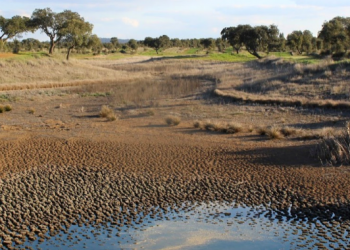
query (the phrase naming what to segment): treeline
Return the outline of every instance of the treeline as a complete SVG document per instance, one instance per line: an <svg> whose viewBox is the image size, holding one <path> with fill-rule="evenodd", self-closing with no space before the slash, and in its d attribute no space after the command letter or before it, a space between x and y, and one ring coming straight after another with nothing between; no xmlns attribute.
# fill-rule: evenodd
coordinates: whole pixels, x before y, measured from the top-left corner
<svg viewBox="0 0 350 250"><path fill-rule="evenodd" d="M316 37L308 30L296 30L286 36L280 32L276 25L264 26L239 25L222 29L220 38L185 39L169 38L166 34L156 38L148 37L141 41L131 39L126 43L119 43L118 38L112 37L108 43L103 43L96 35L92 34L93 26L77 13L68 10L58 13L53 12L50 8L34 10L30 18L26 17L16 16L8 19L0 16L0 51L11 51L17 54L20 50L31 51L39 51L46 49L53 55L55 48L66 49L67 60L72 50L79 53L92 53L96 54L105 53L128 52L133 53L141 47L154 49L157 54L162 50L173 47L206 49L207 53L213 50L224 52L232 46L234 53L239 54L243 49L258 58L271 52L289 52L293 54L310 54L310 53L340 57L348 56L348 50L350 46L350 18L336 17L329 21L325 21ZM25 39L21 41L16 40L23 33L39 30L47 35L49 42L41 42L32 38ZM9 42L9 38L14 40Z"/></svg>
<svg viewBox="0 0 350 250"><path fill-rule="evenodd" d="M56 46L59 43L65 44L67 51L67 61L70 54L73 49L77 48L98 46L101 42L97 36L92 34L93 25L85 21L78 13L68 10L58 13L54 12L49 8L44 9L38 9L34 10L30 18L27 17L15 16L11 18L7 18L0 16L0 49L4 50L8 47L10 47L14 53L18 53L22 44L27 47L36 48L44 47L37 40L31 39L20 43L19 41L15 39L12 43L8 44L7 39L17 38L23 33L28 32L33 32L39 30L47 35L49 39L49 47L48 45L49 54L53 54Z"/></svg>

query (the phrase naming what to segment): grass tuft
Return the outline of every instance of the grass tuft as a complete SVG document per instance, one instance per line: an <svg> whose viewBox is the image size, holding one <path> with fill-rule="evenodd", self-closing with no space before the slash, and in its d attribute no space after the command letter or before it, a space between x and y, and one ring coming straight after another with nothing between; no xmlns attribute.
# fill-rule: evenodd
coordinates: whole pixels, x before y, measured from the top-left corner
<svg viewBox="0 0 350 250"><path fill-rule="evenodd" d="M284 136L281 132L279 128L275 127L270 127L272 128L268 129L267 134L270 139L283 139L284 137Z"/></svg>
<svg viewBox="0 0 350 250"><path fill-rule="evenodd" d="M33 108L29 108L28 111L29 114L34 114L35 113L35 109Z"/></svg>
<svg viewBox="0 0 350 250"><path fill-rule="evenodd" d="M350 122L348 122L342 135L338 136L332 136L327 138L323 138L321 142L317 145L315 151L316 155L321 162L323 164L335 166L348 165L350 164Z"/></svg>
<svg viewBox="0 0 350 250"><path fill-rule="evenodd" d="M165 118L165 123L166 121L167 125L172 126L176 126L180 124L181 120L181 118L177 116L170 115Z"/></svg>
<svg viewBox="0 0 350 250"><path fill-rule="evenodd" d="M109 121L113 121L117 120L117 117L113 110L114 109L112 109L106 105L104 105L101 107L100 114L99 112L100 117L104 117L105 118Z"/></svg>
<svg viewBox="0 0 350 250"><path fill-rule="evenodd" d="M289 136L296 135L299 131L298 129L287 126L284 126L280 131L283 135L287 137Z"/></svg>
<svg viewBox="0 0 350 250"><path fill-rule="evenodd" d="M257 130L257 132L258 134L263 136L266 135L267 135L268 131L267 127L259 127Z"/></svg>
<svg viewBox="0 0 350 250"><path fill-rule="evenodd" d="M103 105L101 108L100 113L99 112L100 117L106 117L110 114L113 113L113 110L109 107L107 105Z"/></svg>
<svg viewBox="0 0 350 250"><path fill-rule="evenodd" d="M199 121L195 121L193 124L194 128L197 128L202 129L203 127L203 123Z"/></svg>
<svg viewBox="0 0 350 250"><path fill-rule="evenodd" d="M8 104L4 106L5 111L6 111L8 112L12 110L12 106Z"/></svg>
<svg viewBox="0 0 350 250"><path fill-rule="evenodd" d="M226 133L232 134L236 133L244 131L243 130L243 126L241 124L237 123L231 123L233 122L227 124L227 129Z"/></svg>

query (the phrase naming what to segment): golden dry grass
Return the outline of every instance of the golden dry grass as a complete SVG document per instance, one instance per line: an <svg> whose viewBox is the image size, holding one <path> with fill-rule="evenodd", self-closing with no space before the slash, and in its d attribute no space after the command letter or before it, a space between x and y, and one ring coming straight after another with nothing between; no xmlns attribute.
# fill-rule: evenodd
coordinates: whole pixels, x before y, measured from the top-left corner
<svg viewBox="0 0 350 250"><path fill-rule="evenodd" d="M108 105L104 105L101 107L100 114L99 112L100 117L106 118L108 122L109 121L113 121L117 120L117 117L113 109L107 106Z"/></svg>
<svg viewBox="0 0 350 250"><path fill-rule="evenodd" d="M349 70L347 65L342 65L332 68L329 62L312 65L293 64L276 58L269 58L259 61L244 63L211 62L195 60L181 60L144 57L133 57L121 61L103 60L73 60L68 62L52 58L33 59L25 61L8 60L0 62L0 91L5 91L26 89L71 87L87 85L94 88L98 91L102 89L111 92L108 86L117 84L125 85L113 90L116 98L125 102L131 102L134 106L142 105L160 95L177 95L186 94L205 84L211 84L216 86L215 94L236 101L263 104L275 104L279 105L330 108L350 108L350 88L347 83L350 78ZM143 100L139 99L140 94L136 91L142 91ZM128 90L122 93L118 90L129 88ZM134 87L142 83L142 89Z"/></svg>
<svg viewBox="0 0 350 250"><path fill-rule="evenodd" d="M180 124L181 120L181 118L177 116L171 115L170 115L166 117L165 120L166 124L170 126L176 126Z"/></svg>

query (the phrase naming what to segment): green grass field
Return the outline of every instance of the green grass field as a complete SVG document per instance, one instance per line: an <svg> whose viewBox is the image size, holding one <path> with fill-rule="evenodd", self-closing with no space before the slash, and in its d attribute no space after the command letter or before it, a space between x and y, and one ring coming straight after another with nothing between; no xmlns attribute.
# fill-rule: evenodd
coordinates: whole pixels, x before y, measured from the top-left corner
<svg viewBox="0 0 350 250"><path fill-rule="evenodd" d="M207 50L198 48L171 48L159 50L158 53L153 49L149 48L140 48L135 52L128 51L124 54L119 52L106 54L102 53L98 55L93 55L92 53L84 54L72 53L70 57L78 60L83 59L101 59L116 60L128 57L137 56L166 57L176 59L191 59L211 61L240 62L245 62L258 59L243 49L238 55L230 46L225 51L225 53L221 53L215 50L208 53ZM297 63L308 64L314 64L319 62L323 59L319 56L309 55L296 55L292 56L289 52L272 52L268 54L260 53L264 56L273 56ZM47 51L43 51L39 52L21 52L17 54L7 53L0 53L0 60L23 60L38 59L49 56ZM64 49L57 50L52 57L57 59L64 60L66 55Z"/></svg>

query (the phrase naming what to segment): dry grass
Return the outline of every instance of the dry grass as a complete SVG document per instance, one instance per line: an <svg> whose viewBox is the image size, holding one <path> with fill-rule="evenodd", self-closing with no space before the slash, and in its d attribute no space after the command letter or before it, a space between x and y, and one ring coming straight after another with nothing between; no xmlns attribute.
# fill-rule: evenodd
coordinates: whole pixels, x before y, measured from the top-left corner
<svg viewBox="0 0 350 250"><path fill-rule="evenodd" d="M12 106L8 104L6 105L0 105L0 113L8 112L12 110Z"/></svg>
<svg viewBox="0 0 350 250"><path fill-rule="evenodd" d="M321 162L323 164L339 166L342 165L350 165L350 123L348 122L344 131L342 135L338 136L331 136L323 139L317 146L314 153L318 158Z"/></svg>
<svg viewBox="0 0 350 250"><path fill-rule="evenodd" d="M256 130L258 134L262 136L267 135L268 131L268 128L266 127L260 127Z"/></svg>
<svg viewBox="0 0 350 250"><path fill-rule="evenodd" d="M222 122L216 121L207 120L204 124L203 127L205 130L212 131L222 131L223 127L224 129L224 124Z"/></svg>
<svg viewBox="0 0 350 250"><path fill-rule="evenodd" d="M292 136L297 134L301 131L300 130L292 127L286 126L284 126L280 131L284 136L289 137L287 136Z"/></svg>
<svg viewBox="0 0 350 250"><path fill-rule="evenodd" d="M240 132L244 131L243 130L243 128L242 124L240 124L235 122L232 122L228 123L226 127L226 131L225 132L230 134L234 134Z"/></svg>
<svg viewBox="0 0 350 250"><path fill-rule="evenodd" d="M108 105L104 105L101 107L100 114L99 112L100 117L106 118L108 122L109 121L113 121L117 120L117 117L113 109L107 106Z"/></svg>
<svg viewBox="0 0 350 250"><path fill-rule="evenodd" d="M334 65L327 61L316 64L307 65L301 64L293 64L289 62L281 62L281 59L272 58L251 62L236 68L230 72L226 70L219 78L221 83L215 91L216 96L224 97L234 101L262 104L289 106L301 106L311 108L317 107L322 108L345 109L350 108L350 86L347 84L350 79L350 65L346 64Z"/></svg>
<svg viewBox="0 0 350 250"><path fill-rule="evenodd" d="M176 126L180 124L181 120L181 118L177 116L171 115L170 115L166 117L165 120L166 124L170 126Z"/></svg>
<svg viewBox="0 0 350 250"><path fill-rule="evenodd" d="M271 127L271 128L267 130L267 136L271 139L283 139L284 137L285 136L281 133L281 129L274 126Z"/></svg>
<svg viewBox="0 0 350 250"><path fill-rule="evenodd" d="M350 88L347 83L350 79L350 66L346 65L333 66L328 62L312 65L295 64L276 58L269 58L244 64L236 63L212 62L193 60L152 59L141 57L129 58L130 63L112 60L73 60L69 62L51 58L44 58L25 61L2 61L0 69L0 91L42 88L56 88L82 86L79 91L93 93L92 89L95 89L95 93L111 93L115 102L121 102L127 105L140 106L154 105L154 100L161 96L177 96L195 94L197 90L207 84L217 84L215 94L236 101L263 104L273 104L289 106L296 106L330 108L350 108Z"/></svg>
<svg viewBox="0 0 350 250"><path fill-rule="evenodd" d="M12 110L12 106L8 104L4 106L5 111L7 111L7 112Z"/></svg>
<svg viewBox="0 0 350 250"><path fill-rule="evenodd" d="M203 123L200 121L195 121L193 124L194 128L197 128L202 129L203 127Z"/></svg>
<svg viewBox="0 0 350 250"><path fill-rule="evenodd" d="M30 114L34 114L35 113L35 109L33 108L29 108L27 112Z"/></svg>
<svg viewBox="0 0 350 250"><path fill-rule="evenodd" d="M215 131L223 133L232 134L233 134L244 131L243 125L240 124L235 122L231 122L227 123L220 121L206 120L208 121L203 122L199 121L195 121L192 125L196 128L203 129L209 131Z"/></svg>

